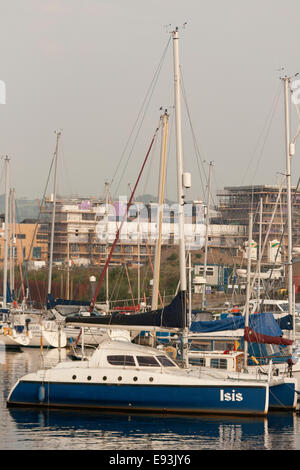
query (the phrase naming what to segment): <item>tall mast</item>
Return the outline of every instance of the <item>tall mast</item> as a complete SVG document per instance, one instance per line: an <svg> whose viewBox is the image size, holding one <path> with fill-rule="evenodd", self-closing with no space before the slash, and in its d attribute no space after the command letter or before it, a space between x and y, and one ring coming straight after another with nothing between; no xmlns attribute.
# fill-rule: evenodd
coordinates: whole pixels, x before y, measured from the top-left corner
<svg viewBox="0 0 300 470"><path fill-rule="evenodd" d="M57 172L58 150L58 146L61 133L60 131L56 131L56 146L54 156L55 160L54 179L53 199L52 216L51 230L50 249L49 265L48 282L48 294L51 294L52 275L53 253L54 236L55 220L56 199L57 185Z"/></svg>
<svg viewBox="0 0 300 470"><path fill-rule="evenodd" d="M9 198L9 180L10 176L9 171L10 170L9 165L10 160L7 155L5 158L5 223L4 238L5 242L4 251L4 265L3 288L3 307L6 308L7 306L7 278L8 258L8 220Z"/></svg>
<svg viewBox="0 0 300 470"><path fill-rule="evenodd" d="M181 113L180 86L179 52L178 41L179 40L178 33L178 27L173 32L173 46L174 68L174 82L175 104L176 137L176 146L177 168L177 180L178 202L179 235L179 250L180 272L180 290L186 292L187 287L186 272L185 247L184 228L184 203L183 180L182 155L182 136Z"/></svg>
<svg viewBox="0 0 300 470"><path fill-rule="evenodd" d="M257 305L259 306L260 295L261 275L261 268L262 248L262 219L263 205L263 201L261 197L260 199L260 204L259 223L259 243L258 262L258 288L257 295L258 303Z"/></svg>
<svg viewBox="0 0 300 470"><path fill-rule="evenodd" d="M159 277L160 273L161 247L162 229L163 207L165 194L166 163L167 157L167 147L168 125L168 115L166 111L161 117L162 123L163 123L162 128L161 151L160 166L159 184L158 193L158 211L157 215L158 219L158 233L156 241L155 257L154 262L153 282L152 301L152 310L156 310L158 307Z"/></svg>
<svg viewBox="0 0 300 470"><path fill-rule="evenodd" d="M108 212L109 210L108 206L109 202L109 183L105 181L105 204L106 204L105 208L106 228L106 233L108 237L108 222L109 216ZM106 276L106 300L107 312L109 309L109 267L107 267ZM106 261L108 257L108 240L106 236Z"/></svg>
<svg viewBox="0 0 300 470"><path fill-rule="evenodd" d="M186 303L186 294L187 288L186 269L185 248L184 225L184 203L183 180L182 155L182 139L181 116L180 85L179 53L178 40L178 27L172 32L173 40L174 75L175 112L176 132L176 146L177 168L177 179L178 201L179 243L180 280L180 288L182 293L183 329L183 359L187 367L188 363L188 356L187 352L188 342L187 314Z"/></svg>
<svg viewBox="0 0 300 470"><path fill-rule="evenodd" d="M211 189L211 174L213 163L214 162L210 162L209 165L208 183L207 186L207 197L206 220L205 243L204 260L204 264L203 275L205 282L203 285L202 292L202 308L204 309L206 305L206 281L207 261L207 252L208 238L209 216L210 199Z"/></svg>
<svg viewBox="0 0 300 470"><path fill-rule="evenodd" d="M249 221L248 244L248 250L247 278L246 300L245 307L245 327L246 329L249 325L249 310L250 292L251 288L250 287L251 265L251 245L252 241L253 221L253 214L249 212ZM247 358L248 360L248 343L245 339L244 344L244 368L246 372L248 368Z"/></svg>
<svg viewBox="0 0 300 470"><path fill-rule="evenodd" d="M283 80L284 85L285 109L285 134L286 142L285 140L286 160L286 175L287 197L287 224L288 246L287 252L288 286L288 291L289 313L294 317L293 290L293 278L292 255L292 218L291 195L291 170L290 147L290 133L289 110L289 89L290 77L284 77Z"/></svg>

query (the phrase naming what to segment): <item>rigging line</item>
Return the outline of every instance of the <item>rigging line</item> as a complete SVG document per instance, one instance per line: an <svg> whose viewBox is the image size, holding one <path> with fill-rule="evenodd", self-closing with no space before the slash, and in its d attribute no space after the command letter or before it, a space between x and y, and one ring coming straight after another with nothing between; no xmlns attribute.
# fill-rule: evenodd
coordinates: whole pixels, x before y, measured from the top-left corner
<svg viewBox="0 0 300 470"><path fill-rule="evenodd" d="M139 182L150 153L154 142L158 132L158 127L153 136L148 150L137 179L135 184L134 189L127 205L126 211L123 217L114 241L110 250L109 256L107 258L105 265L103 269L96 289L89 308L89 313L93 310L97 297L99 291L101 287L104 277L112 256L115 246L116 245L120 235L122 227L125 221L125 218L127 218L127 214Z"/></svg>
<svg viewBox="0 0 300 470"><path fill-rule="evenodd" d="M273 272L282 242L283 238L287 225L287 219L286 221L283 227L282 226L282 231L279 244L276 253L270 272L269 279L267 279L265 293L261 303L261 308L263 305L263 303L267 295L270 290L271 277ZM291 203L293 206L293 203L296 198L297 191L300 184L300 178L299 178Z"/></svg>
<svg viewBox="0 0 300 470"><path fill-rule="evenodd" d="M261 249L261 259L262 259L264 251L265 251L266 244L269 237L270 232L273 222L279 201L281 197L282 191L282 185L279 190L275 205L273 211L265 237L265 239L263 245ZM256 275L258 271L258 264L257 264L255 273L255 277L253 279L251 286L251 288L253 288L255 280Z"/></svg>
<svg viewBox="0 0 300 470"><path fill-rule="evenodd" d="M118 302L117 295L119 295L119 293L121 285L121 280L124 274L124 267L122 264L119 271L117 274L118 275L117 282L114 282L113 288L109 298L110 302ZM113 279L110 279L111 283L112 283ZM115 300L113 300L113 297L115 297ZM118 291L117 289L118 286Z"/></svg>
<svg viewBox="0 0 300 470"><path fill-rule="evenodd" d="M242 186L245 179L251 164L253 160L257 150L258 150L259 144L262 138L266 128L268 125L267 135L270 129L270 126L273 120L275 111L281 94L281 85L280 83L273 99L270 111L267 116L267 117L263 126L263 128L259 136L256 144L254 148L252 157L251 157L241 182ZM265 139L265 140L263 144L263 148L265 145L265 143L267 136L266 134ZM270 119L269 126L268 124L269 118ZM263 150L262 148L261 155ZM260 156L259 161L261 157L262 156Z"/></svg>
<svg viewBox="0 0 300 470"><path fill-rule="evenodd" d="M153 87L153 83L157 82L157 79L163 63L165 59L166 53L169 46L171 40L171 36L170 36L161 58L158 65L153 77L148 88L143 102L133 126L120 158L110 184L114 182L115 178L120 166L132 136L138 121L142 113L144 107L147 100L147 97L150 92L152 96L153 91L151 92L151 88Z"/></svg>
<svg viewBox="0 0 300 470"><path fill-rule="evenodd" d="M197 158L197 163L200 179L203 192L203 196L205 193L204 185L202 180L201 173L199 165L199 159L202 167L202 171L205 176L206 181L207 180L207 176L205 170L201 157L194 130L192 123L191 116L187 100L187 96L185 90L182 71L181 66L180 68L181 80L181 84L182 92L185 104L189 122L191 129L193 140L195 150Z"/></svg>
<svg viewBox="0 0 300 470"><path fill-rule="evenodd" d="M33 246L37 230L38 224L40 220L42 207L45 201L46 193L51 173L55 158L55 153L54 153L50 167L45 187L41 204L33 235L32 236L31 244L29 250L28 256L24 266L25 270L25 273L27 281L27 287L29 290L28 275L28 266L30 259Z"/></svg>
<svg viewBox="0 0 300 470"><path fill-rule="evenodd" d="M153 152L152 150L151 154L149 161L149 164L148 171L146 176L144 185L143 194L146 194L147 187L150 179L150 175L152 172L154 157L156 150L157 141L155 141L153 148ZM161 125L161 123L159 123L159 128Z"/></svg>
<svg viewBox="0 0 300 470"><path fill-rule="evenodd" d="M279 102L280 95L279 93L272 113L265 137L263 141L261 150L257 163L255 167L255 170L252 181L253 181L262 157L265 147L267 139L269 136L270 129L273 122L274 117L278 102Z"/></svg>
<svg viewBox="0 0 300 470"><path fill-rule="evenodd" d="M154 87L149 98L147 106L145 110L141 121L132 145L126 161L125 166L123 170L120 175L118 183L116 187L115 192L116 192L119 190L120 184L125 172L127 169L129 161L131 157L137 140L144 121L150 102L151 99L154 92ZM157 82L158 77L157 75L156 84Z"/></svg>

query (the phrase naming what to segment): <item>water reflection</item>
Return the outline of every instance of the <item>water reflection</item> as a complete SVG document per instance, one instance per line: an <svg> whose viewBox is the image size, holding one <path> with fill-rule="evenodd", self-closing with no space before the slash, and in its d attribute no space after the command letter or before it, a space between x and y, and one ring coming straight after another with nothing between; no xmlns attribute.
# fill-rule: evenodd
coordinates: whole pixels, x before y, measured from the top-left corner
<svg viewBox="0 0 300 470"><path fill-rule="evenodd" d="M264 441L267 423L265 419L257 418L246 419L236 418L223 418L207 416L202 417L147 415L131 415L116 413L108 413L57 410L46 410L10 408L9 413L17 426L18 434L26 437L27 442L39 448L65 448L74 449L78 448L101 449L165 449L237 449L253 447L262 449L266 448Z"/></svg>

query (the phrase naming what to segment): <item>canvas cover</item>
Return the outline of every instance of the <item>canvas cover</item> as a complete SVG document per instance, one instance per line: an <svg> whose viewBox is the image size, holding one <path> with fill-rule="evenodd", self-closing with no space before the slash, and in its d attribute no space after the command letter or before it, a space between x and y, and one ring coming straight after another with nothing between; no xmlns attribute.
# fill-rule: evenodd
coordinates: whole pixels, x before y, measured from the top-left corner
<svg viewBox="0 0 300 470"><path fill-rule="evenodd" d="M77 323L91 325L109 325L155 327L170 328L178 328L180 329L184 327L184 322L186 297L185 292L180 291L172 301L170 304L161 309L144 313L130 314L126 314L117 312L113 312L112 314L99 317L85 317L78 315L71 315L66 318L66 323L76 324Z"/></svg>

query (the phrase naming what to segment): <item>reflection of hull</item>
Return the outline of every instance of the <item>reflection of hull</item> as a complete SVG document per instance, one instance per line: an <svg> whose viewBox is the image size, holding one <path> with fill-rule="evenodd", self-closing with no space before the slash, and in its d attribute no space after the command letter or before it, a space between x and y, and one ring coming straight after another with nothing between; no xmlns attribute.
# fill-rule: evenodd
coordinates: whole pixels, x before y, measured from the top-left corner
<svg viewBox="0 0 300 470"><path fill-rule="evenodd" d="M45 449L84 449L86 444L82 436L89 435L89 450L95 450L101 448L106 450L125 449L133 448L143 450L151 448L173 448L192 451L207 450L240 450L243 444L247 449L260 448L268 449L267 435L268 431L268 417L237 417L166 415L156 414L113 413L94 410L65 410L55 409L49 410L30 408L9 408L8 412L17 430L19 439L29 442L32 448ZM292 419L286 412L282 419L279 413L274 413L273 422L280 419L281 430L289 431L292 437L293 423ZM57 435L57 430L65 429L64 434L60 433L59 439L39 439L40 434ZM28 423L30 423L30 437L28 433ZM6 444L12 448L11 440Z"/></svg>

